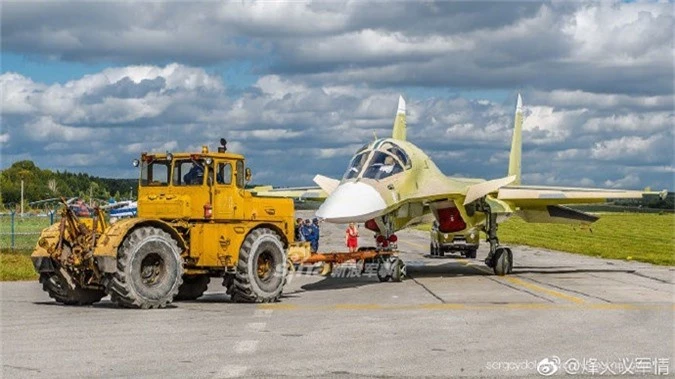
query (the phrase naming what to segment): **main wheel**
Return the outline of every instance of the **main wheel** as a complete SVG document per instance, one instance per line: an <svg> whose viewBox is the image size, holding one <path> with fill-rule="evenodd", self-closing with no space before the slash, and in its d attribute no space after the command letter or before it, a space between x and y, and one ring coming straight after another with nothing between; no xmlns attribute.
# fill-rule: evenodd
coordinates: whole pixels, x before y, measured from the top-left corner
<svg viewBox="0 0 675 379"><path fill-rule="evenodd" d="M392 267L391 280L394 282L400 282L402 281L406 274L406 270L405 265L401 259L399 258L394 258L394 262L392 263Z"/></svg>
<svg viewBox="0 0 675 379"><path fill-rule="evenodd" d="M244 241L240 249L236 272L232 287L232 299L236 302L274 302L280 298L285 280L286 256L281 242L277 234L270 229L262 228L251 231Z"/></svg>
<svg viewBox="0 0 675 379"><path fill-rule="evenodd" d="M58 302L67 305L89 305L98 302L105 296L106 296L105 291L101 290L82 288L77 288L73 289L69 287L67 283L61 276L53 272L48 273L41 273L39 280L43 287L43 290L47 292L49 296Z"/></svg>
<svg viewBox="0 0 675 379"><path fill-rule="evenodd" d="M389 259L385 258L381 258L377 268L377 276L380 282L385 282L389 281L392 277L392 263Z"/></svg>
<svg viewBox="0 0 675 379"><path fill-rule="evenodd" d="M173 299L177 301L190 300L194 300L202 296L207 289L210 281L210 277L206 275L184 275L183 278L183 284L179 288L178 294Z"/></svg>
<svg viewBox="0 0 675 379"><path fill-rule="evenodd" d="M507 248L503 247L498 247L495 252L493 259L494 265L493 269L496 275L503 276L511 273L513 265L513 259L511 250Z"/></svg>
<svg viewBox="0 0 675 379"><path fill-rule="evenodd" d="M117 263L117 269L108 282L107 289L112 301L119 306L130 308L161 308L170 303L177 294L182 283L183 268L179 245L169 234L155 227L141 227L134 230L126 237L118 250Z"/></svg>

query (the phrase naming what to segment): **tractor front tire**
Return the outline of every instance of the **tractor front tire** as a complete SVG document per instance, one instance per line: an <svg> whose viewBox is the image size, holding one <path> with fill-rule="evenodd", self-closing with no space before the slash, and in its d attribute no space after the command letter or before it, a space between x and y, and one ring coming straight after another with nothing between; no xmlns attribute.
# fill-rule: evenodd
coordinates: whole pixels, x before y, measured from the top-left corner
<svg viewBox="0 0 675 379"><path fill-rule="evenodd" d="M39 280L43 287L43 290L47 292L49 296L58 302L67 305L90 305L99 301L106 296L105 291L101 290L82 288L77 288L73 289L69 287L67 283L61 276L54 272L49 272L47 273L41 273Z"/></svg>
<svg viewBox="0 0 675 379"><path fill-rule="evenodd" d="M178 294L174 298L175 301L184 301L195 300L203 295L203 294L207 289L210 281L210 277L205 275L184 275L183 278L183 284L179 288Z"/></svg>
<svg viewBox="0 0 675 379"><path fill-rule="evenodd" d="M236 273L231 288L232 299L234 302L263 303L278 301L282 292L286 274L286 255L279 237L274 231L266 228L252 230L241 245Z"/></svg>
<svg viewBox="0 0 675 379"><path fill-rule="evenodd" d="M108 281L107 289L113 303L126 308L162 308L169 304L177 294L182 283L183 269L180 249L176 241L167 233L158 228L146 226L138 228L129 233L118 250L117 263L117 270Z"/></svg>

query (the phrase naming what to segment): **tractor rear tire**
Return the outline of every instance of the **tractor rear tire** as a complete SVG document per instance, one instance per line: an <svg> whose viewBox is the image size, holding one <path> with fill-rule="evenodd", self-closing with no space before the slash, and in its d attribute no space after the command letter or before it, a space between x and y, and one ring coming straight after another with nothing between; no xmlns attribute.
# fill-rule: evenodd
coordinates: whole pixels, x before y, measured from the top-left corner
<svg viewBox="0 0 675 379"><path fill-rule="evenodd" d="M203 295L203 294L207 289L210 281L210 277L205 275L184 275L183 278L183 284L179 288L178 294L174 297L174 301L184 301L195 300Z"/></svg>
<svg viewBox="0 0 675 379"><path fill-rule="evenodd" d="M162 308L169 304L177 294L182 283L183 267L182 260L180 255L181 251L176 241L167 233L158 228L148 226L136 229L126 236L118 251L117 262L117 270L111 277L107 284L107 289L113 303L126 308Z"/></svg>
<svg viewBox="0 0 675 379"><path fill-rule="evenodd" d="M99 301L106 296L105 291L101 290L82 288L71 289L63 278L55 272L51 272L47 273L41 273L39 280L43 287L43 290L47 292L49 296L58 302L67 305L90 305Z"/></svg>
<svg viewBox="0 0 675 379"><path fill-rule="evenodd" d="M241 245L236 272L231 289L232 298L233 302L260 303L275 302L279 300L285 283L286 272L286 254L279 237L274 231L266 228L252 230Z"/></svg>

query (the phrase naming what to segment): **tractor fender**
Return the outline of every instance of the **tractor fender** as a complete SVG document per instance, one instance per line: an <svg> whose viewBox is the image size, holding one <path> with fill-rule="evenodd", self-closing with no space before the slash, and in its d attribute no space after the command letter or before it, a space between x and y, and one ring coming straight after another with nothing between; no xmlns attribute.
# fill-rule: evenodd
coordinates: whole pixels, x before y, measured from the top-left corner
<svg viewBox="0 0 675 379"><path fill-rule="evenodd" d="M136 228L149 226L158 228L168 233L177 243L181 250L185 251L187 246L183 236L171 225L161 220L137 218L121 219L109 227L98 239L93 254L95 260L101 271L108 273L116 272L117 268L117 253L118 249L128 234Z"/></svg>

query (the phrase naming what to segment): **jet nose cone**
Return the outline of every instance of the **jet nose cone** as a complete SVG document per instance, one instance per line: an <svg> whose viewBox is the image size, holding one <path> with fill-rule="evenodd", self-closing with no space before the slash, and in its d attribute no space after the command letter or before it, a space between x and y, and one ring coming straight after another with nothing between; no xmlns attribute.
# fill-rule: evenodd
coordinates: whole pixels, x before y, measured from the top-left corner
<svg viewBox="0 0 675 379"><path fill-rule="evenodd" d="M330 222L340 223L353 222L364 222L373 217L386 208L386 203L380 194L372 187L366 184L355 182L347 182L338 186L327 198L316 213L316 216L324 219Z"/></svg>

